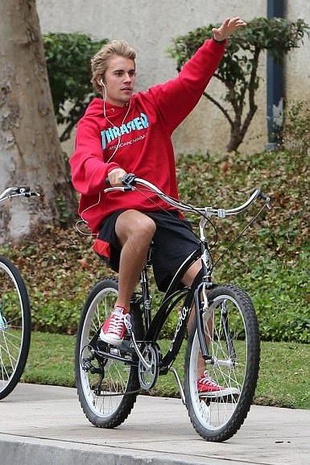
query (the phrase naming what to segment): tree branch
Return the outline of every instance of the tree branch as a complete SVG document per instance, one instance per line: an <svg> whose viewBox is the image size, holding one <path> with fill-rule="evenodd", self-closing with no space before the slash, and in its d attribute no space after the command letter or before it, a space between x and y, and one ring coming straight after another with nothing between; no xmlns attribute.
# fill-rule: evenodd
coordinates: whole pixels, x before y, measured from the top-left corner
<svg viewBox="0 0 310 465"><path fill-rule="evenodd" d="M204 90L203 95L215 105L216 105L223 114L228 121L231 126L233 125L233 121L229 115L228 111L216 100L209 94L205 91Z"/></svg>

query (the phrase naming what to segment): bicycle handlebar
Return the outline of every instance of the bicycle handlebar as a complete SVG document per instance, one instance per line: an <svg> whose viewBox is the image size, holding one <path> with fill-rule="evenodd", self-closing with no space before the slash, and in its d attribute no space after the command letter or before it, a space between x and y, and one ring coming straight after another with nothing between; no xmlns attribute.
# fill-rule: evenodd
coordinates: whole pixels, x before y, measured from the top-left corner
<svg viewBox="0 0 310 465"><path fill-rule="evenodd" d="M136 177L133 173L128 173L122 180L123 186L115 186L104 189L104 192L109 192L118 190L123 191L131 191L136 190L135 185L140 185L145 187L156 194L162 199L172 206L173 206L180 210L200 214L207 217L216 216L220 218L224 218L228 216L239 214L245 210L258 198L264 201L268 209L271 209L270 202L271 200L269 196L265 195L260 189L255 189L246 202L239 206L234 208L228 209L209 207L196 207L171 197L162 191L156 186L150 182L144 179ZM110 184L107 178L105 183Z"/></svg>
<svg viewBox="0 0 310 465"><path fill-rule="evenodd" d="M28 186L20 186L18 187L10 187L5 189L0 195L0 202L10 198L20 196L29 197L36 196L40 196L40 192L32 191L30 187Z"/></svg>

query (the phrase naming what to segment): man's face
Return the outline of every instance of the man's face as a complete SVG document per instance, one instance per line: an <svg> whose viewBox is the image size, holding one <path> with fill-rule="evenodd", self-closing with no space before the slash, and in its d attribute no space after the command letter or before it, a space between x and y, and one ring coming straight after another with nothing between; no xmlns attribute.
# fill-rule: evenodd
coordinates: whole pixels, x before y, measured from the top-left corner
<svg viewBox="0 0 310 465"><path fill-rule="evenodd" d="M109 59L107 69L105 73L105 86L103 90L103 97L110 103L119 106L123 106L128 103L132 95L134 87L136 74L134 61L120 56L114 56Z"/></svg>

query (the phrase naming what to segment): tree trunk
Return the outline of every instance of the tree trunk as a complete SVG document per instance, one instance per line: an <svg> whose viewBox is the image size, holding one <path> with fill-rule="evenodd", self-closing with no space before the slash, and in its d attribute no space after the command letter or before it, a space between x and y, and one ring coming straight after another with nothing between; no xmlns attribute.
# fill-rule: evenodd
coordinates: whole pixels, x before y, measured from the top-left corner
<svg viewBox="0 0 310 465"><path fill-rule="evenodd" d="M18 239L33 232L42 223L58 224L62 219L63 214L74 215L76 210L76 198L70 182L67 160L62 152L58 136L51 95L48 80L44 52L35 0L1 0L0 9L0 82L1 86L0 109L0 193L8 186L27 185L41 192L42 196L29 199L14 199L10 202L0 203L0 243L4 241Z"/></svg>

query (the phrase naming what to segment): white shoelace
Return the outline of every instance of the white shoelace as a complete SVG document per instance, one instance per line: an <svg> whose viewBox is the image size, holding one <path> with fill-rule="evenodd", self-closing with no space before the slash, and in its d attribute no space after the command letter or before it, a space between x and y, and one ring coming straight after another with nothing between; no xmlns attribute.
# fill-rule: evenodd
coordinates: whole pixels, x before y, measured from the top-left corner
<svg viewBox="0 0 310 465"><path fill-rule="evenodd" d="M203 384L207 384L211 386L218 387L218 384L207 374L209 373L205 371L203 374L203 377L198 381Z"/></svg>
<svg viewBox="0 0 310 465"><path fill-rule="evenodd" d="M110 319L109 322L108 332L115 333L113 334L121 335L123 330L123 329L124 324L128 330L131 326L130 319L130 315L128 314L124 314L121 310L117 309L115 309L112 314Z"/></svg>

